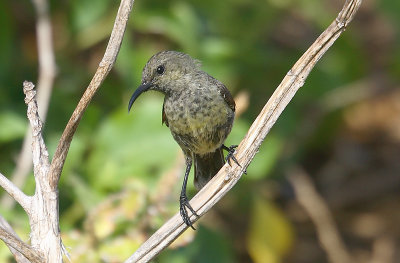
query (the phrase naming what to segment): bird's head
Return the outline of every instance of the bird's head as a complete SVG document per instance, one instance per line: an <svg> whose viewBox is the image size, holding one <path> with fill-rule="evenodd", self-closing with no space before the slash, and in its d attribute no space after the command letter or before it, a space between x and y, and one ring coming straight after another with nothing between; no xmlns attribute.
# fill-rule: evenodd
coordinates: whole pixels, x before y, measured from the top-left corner
<svg viewBox="0 0 400 263"><path fill-rule="evenodd" d="M196 60L192 58L187 54L175 51L162 51L152 56L146 64L142 73L142 81L140 85L133 94L129 102L128 111L131 108L135 100L144 92L151 90L156 90L166 94L170 94L173 92L178 92L187 86L186 82L190 81L191 74L198 72L200 69L200 63Z"/></svg>

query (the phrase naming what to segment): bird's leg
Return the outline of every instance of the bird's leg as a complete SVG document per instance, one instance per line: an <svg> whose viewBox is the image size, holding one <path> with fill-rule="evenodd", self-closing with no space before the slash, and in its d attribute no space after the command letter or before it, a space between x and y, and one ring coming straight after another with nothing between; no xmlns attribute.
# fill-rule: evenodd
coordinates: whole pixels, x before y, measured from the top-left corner
<svg viewBox="0 0 400 263"><path fill-rule="evenodd" d="M237 145L233 145L229 147L228 147L223 144L222 147L222 149L226 150L228 153L226 159L226 160L231 167L231 158L240 168L241 166L238 161L234 155L235 149L239 146Z"/></svg>
<svg viewBox="0 0 400 263"><path fill-rule="evenodd" d="M194 216L199 217L190 204L186 193L186 189L188 177L191 169L192 164L192 160L190 157L186 157L186 169L184 179L180 196L180 214L185 224L195 230L193 226L189 216L186 208L188 208L192 213Z"/></svg>

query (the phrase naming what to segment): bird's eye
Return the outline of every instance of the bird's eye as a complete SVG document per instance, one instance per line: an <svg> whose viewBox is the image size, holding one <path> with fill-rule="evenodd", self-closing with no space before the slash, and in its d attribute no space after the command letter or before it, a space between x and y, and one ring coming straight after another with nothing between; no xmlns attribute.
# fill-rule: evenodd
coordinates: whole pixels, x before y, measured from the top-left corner
<svg viewBox="0 0 400 263"><path fill-rule="evenodd" d="M157 67L156 72L160 75L162 75L164 73L165 69L163 65L161 65Z"/></svg>

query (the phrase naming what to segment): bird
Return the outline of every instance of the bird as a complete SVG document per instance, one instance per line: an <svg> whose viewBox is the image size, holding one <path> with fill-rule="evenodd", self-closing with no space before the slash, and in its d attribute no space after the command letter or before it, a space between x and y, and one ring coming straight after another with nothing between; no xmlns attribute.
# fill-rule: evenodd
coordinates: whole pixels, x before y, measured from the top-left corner
<svg viewBox="0 0 400 263"><path fill-rule="evenodd" d="M152 90L165 94L162 109L162 123L168 127L173 137L183 151L186 167L180 197L180 215L187 226L195 229L189 216L188 210L198 218L197 214L190 204L186 192L187 183L192 164L194 165L194 186L199 191L220 169L227 161L231 166L231 159L240 166L234 155L236 144L228 147L223 143L231 131L235 115L235 102L230 92L223 83L201 70L201 63L187 54L176 51L161 51L150 58L143 69L141 83L131 96L128 107L128 113L133 104L142 93ZM223 150L229 151L225 160Z"/></svg>

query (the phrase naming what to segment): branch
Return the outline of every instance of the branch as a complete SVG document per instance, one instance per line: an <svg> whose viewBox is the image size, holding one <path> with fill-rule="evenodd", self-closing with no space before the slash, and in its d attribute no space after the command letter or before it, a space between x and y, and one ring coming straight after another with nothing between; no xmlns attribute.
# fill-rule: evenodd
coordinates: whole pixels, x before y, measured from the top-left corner
<svg viewBox="0 0 400 263"><path fill-rule="evenodd" d="M35 8L37 17L36 26L38 52L39 68L39 74L37 86L37 102L39 106L39 115L44 123L45 122L54 80L56 73L56 69L53 44L52 39L52 29L48 9L48 4L47 0L32 0ZM18 187L20 188L24 185L27 176L31 170L32 164L32 159L31 144L32 140L31 129L28 128L16 163L16 167L11 177L11 181ZM0 202L2 207L6 209L11 209L15 203L13 199L5 195Z"/></svg>
<svg viewBox="0 0 400 263"><path fill-rule="evenodd" d="M51 93L54 80L56 73L56 67L55 60L52 37L52 29L48 9L48 0L32 0L36 11L37 18L36 27L38 47L39 71L39 76L37 85L38 95L37 97L38 105L40 105L39 111L39 115L43 121L46 119L47 111Z"/></svg>
<svg viewBox="0 0 400 263"><path fill-rule="evenodd" d="M30 261L40 263L45 262L38 252L33 249L33 248L26 244L15 236L2 227L0 227L0 239L4 241L7 245L9 247L10 247L19 252Z"/></svg>
<svg viewBox="0 0 400 263"><path fill-rule="evenodd" d="M191 201L191 205L196 211L199 216L203 215L235 185L254 157L266 136L284 109L293 97L299 88L303 86L306 78L317 62L346 28L354 16L360 5L363 0L347 0L342 10L334 21L318 38L297 62L287 74L267 103L250 128L247 134L238 147L236 157L239 161L242 167L235 165L231 167L226 164L212 180L202 189L197 194ZM176 214L145 242L126 262L148 262L173 241L187 228L178 214ZM193 215L191 218L192 222L198 220Z"/></svg>
<svg viewBox="0 0 400 263"><path fill-rule="evenodd" d="M39 117L38 110L37 102L35 97L37 92L34 89L34 85L32 82L24 81L23 85L23 89L25 96L25 102L27 105L27 116L30 122L32 131L32 154L35 179L38 187L39 184L42 186L46 187L48 184L44 178L37 178L40 177L44 177L48 172L50 164L49 161L49 155L45 144L42 135L42 128L43 124ZM40 184L44 183L43 185Z"/></svg>
<svg viewBox="0 0 400 263"><path fill-rule="evenodd" d="M22 188L27 176L31 170L32 165L32 161L31 144L32 139L30 127L29 127L25 134L25 135L21 150L18 156L16 163L16 167L14 171L11 176L11 180L17 188ZM0 204L1 207L8 210L12 209L16 201L5 194L1 199Z"/></svg>
<svg viewBox="0 0 400 263"><path fill-rule="evenodd" d="M25 102L27 105L27 116L31 125L32 133L32 155L35 181L36 183L35 193L32 199L31 206L26 211L28 215L31 229L31 242L32 246L39 250L45 257L45 262L62 262L62 244L59 227L58 188L51 188L48 178L48 173L50 169L49 155L42 136L42 128L43 124L39 117L37 102L35 98L36 94L33 83L24 80L23 89L25 96Z"/></svg>
<svg viewBox="0 0 400 263"><path fill-rule="evenodd" d="M28 198L16 187L4 176L0 175L0 184L4 185L21 203L28 214L31 228L31 243L46 259L34 254L27 254L20 250L32 249L2 227L0 230L0 237L11 247L21 252L32 262L62 262L62 253L65 249L61 240L59 224L58 183L65 159L74 133L84 112L94 95L114 64L121 45L122 39L134 0L121 0L120 6L111 36L104 56L91 82L82 97L68 123L61 138L52 162L50 165L48 152L42 136L42 128L43 124L39 117L36 95L33 83L25 81L23 87L27 108L27 114L32 130L32 154L36 186L35 195L25 202L21 202ZM50 89L54 80L55 68L53 51L46 50L52 48L50 23L48 15L48 8L46 0L33 0L38 14L38 45L41 53L40 72L46 71L49 73L40 80ZM50 92L43 96L48 98Z"/></svg>
<svg viewBox="0 0 400 263"><path fill-rule="evenodd" d="M0 215L0 231L6 230L9 234L13 235L16 239L20 240L20 239L16 233L7 221ZM12 254L13 254L16 261L16 262L21 263L29 263L32 261L30 261L21 253L17 250L12 247L13 246L8 246L8 243L6 242L5 241L6 244L9 248ZM5 239L6 239L10 242L12 242L12 240L11 240L5 236L6 235L5 233L3 241ZM36 251L33 252L36 253Z"/></svg>
<svg viewBox="0 0 400 263"><path fill-rule="evenodd" d="M370 263L384 263L395 262L396 254L397 250L396 243L395 239L390 236L390 234L382 237L379 237L374 241L373 245L371 258L366 262Z"/></svg>
<svg viewBox="0 0 400 263"><path fill-rule="evenodd" d="M33 248L22 241L19 238L8 223L4 218L0 216L0 239L4 241L11 251L15 257L18 262L35 262L39 263L44 262L43 257L35 250Z"/></svg>
<svg viewBox="0 0 400 263"><path fill-rule="evenodd" d="M2 174L0 172L0 186L16 201L21 205L26 212L28 208L29 209L30 209L31 197L30 197L26 195L6 177Z"/></svg>
<svg viewBox="0 0 400 263"><path fill-rule="evenodd" d="M297 201L302 205L316 227L318 238L323 248L326 252L331 263L349 263L354 262L346 249L337 229L331 213L326 203L316 190L310 178L301 169L292 169L288 178L292 185L296 194Z"/></svg>
<svg viewBox="0 0 400 263"><path fill-rule="evenodd" d="M111 70L115 62L119 52L125 30L133 4L134 0L121 0L121 2L111 35L106 51L94 76L79 102L66 126L58 145L51 164L49 175L50 184L53 189L57 186L66 157L74 134L86 109L93 97L108 74Z"/></svg>

